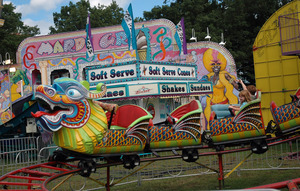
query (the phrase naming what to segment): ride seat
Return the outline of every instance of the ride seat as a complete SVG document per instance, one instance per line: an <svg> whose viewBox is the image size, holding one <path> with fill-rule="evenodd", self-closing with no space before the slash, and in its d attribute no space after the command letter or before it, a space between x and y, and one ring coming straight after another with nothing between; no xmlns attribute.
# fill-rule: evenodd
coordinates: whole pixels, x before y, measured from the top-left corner
<svg viewBox="0 0 300 191"><path fill-rule="evenodd" d="M186 116L190 113L194 111L199 110L199 113L202 112L202 108L200 102L196 100L192 100L191 102L178 107L172 112L168 116L166 120L168 123L172 124L176 123L176 122L181 120L181 118Z"/></svg>
<svg viewBox="0 0 300 191"><path fill-rule="evenodd" d="M230 105L231 104L216 104L211 106L211 110L213 114L214 115L216 115L212 118L215 119L215 118L218 119L223 118L227 116L231 116L229 115L231 114L228 108ZM239 106L241 105L239 104L233 104L231 105Z"/></svg>
<svg viewBox="0 0 300 191"><path fill-rule="evenodd" d="M216 119L214 118L218 119L223 118L227 116L230 116L230 111L228 110L229 104L216 104L211 106L211 111L215 113L212 114L210 114L215 116L211 116L211 118ZM249 102L245 105L242 107L240 111L245 107L254 102L260 101L261 99L261 91L257 91L256 96L258 98ZM240 104L239 104L233 104L231 105L240 106ZM237 114L240 112L235 113Z"/></svg>
<svg viewBox="0 0 300 191"><path fill-rule="evenodd" d="M112 129L125 129L135 124L134 122L140 121L145 119L149 119L153 118L151 114L144 109L136 105L124 105L120 106L114 115L113 115L110 127ZM111 112L106 112L107 119L110 120L111 116Z"/></svg>

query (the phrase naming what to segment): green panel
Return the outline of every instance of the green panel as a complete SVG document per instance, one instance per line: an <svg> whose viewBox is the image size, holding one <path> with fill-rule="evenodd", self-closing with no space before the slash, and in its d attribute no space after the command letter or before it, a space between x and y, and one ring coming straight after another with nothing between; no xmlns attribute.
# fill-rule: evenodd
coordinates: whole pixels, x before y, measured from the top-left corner
<svg viewBox="0 0 300 191"><path fill-rule="evenodd" d="M80 128L78 129L80 134L82 138L82 142L86 151L85 150L85 154L92 154L93 152L93 145L92 140L89 136L85 131L85 130L82 129L84 128Z"/></svg>
<svg viewBox="0 0 300 191"><path fill-rule="evenodd" d="M72 146L70 142L69 135L67 129L68 128L62 128L63 137L64 143L64 147L71 147Z"/></svg>

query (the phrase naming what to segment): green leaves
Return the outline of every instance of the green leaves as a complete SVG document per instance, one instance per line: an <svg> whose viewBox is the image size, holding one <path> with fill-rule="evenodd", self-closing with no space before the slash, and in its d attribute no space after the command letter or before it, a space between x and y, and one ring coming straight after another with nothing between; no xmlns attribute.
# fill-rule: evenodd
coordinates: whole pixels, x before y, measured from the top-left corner
<svg viewBox="0 0 300 191"><path fill-rule="evenodd" d="M114 0L110 5L106 6L99 4L97 6L91 7L89 1L84 0L80 0L75 4L71 1L68 6L62 6L60 13L53 13L54 25L49 28L51 34L81 30L84 30L86 26L86 19L89 11L91 13L90 15L91 27L93 28L102 27L120 24L124 15L124 11Z"/></svg>
<svg viewBox="0 0 300 191"><path fill-rule="evenodd" d="M163 6L157 6L148 12L144 12L144 18L147 20L165 18L174 22L176 24L183 16L185 21L186 37L188 40L191 36L192 32L191 32L194 27L198 41L204 41L207 34L206 31L206 27L209 27L211 41L217 42L221 42L221 33L224 33L224 39L226 42L226 47L234 57L239 77L252 84L256 83L255 82L252 47L255 39L260 29L270 16L278 10L282 6L291 1L292 0L277 1L279 0L266 0L262 1L252 0L173 0L165 0Z"/></svg>
<svg viewBox="0 0 300 191"><path fill-rule="evenodd" d="M25 38L39 34L40 34L40 29L36 26L32 27L25 25L24 24L21 20L21 13L16 13L15 11L16 7L14 7L12 3L8 4L4 4L4 6L2 10L2 15L1 15L5 21L4 25L0 28L0 54L2 55L2 59L5 60L5 54L8 52L10 56L14 63L16 63L16 52L19 45Z"/></svg>

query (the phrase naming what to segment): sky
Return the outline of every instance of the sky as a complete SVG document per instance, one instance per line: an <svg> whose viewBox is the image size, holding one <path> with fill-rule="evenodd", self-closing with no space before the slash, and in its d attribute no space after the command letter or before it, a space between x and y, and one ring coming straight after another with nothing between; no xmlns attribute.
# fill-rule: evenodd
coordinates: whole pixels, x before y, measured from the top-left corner
<svg viewBox="0 0 300 191"><path fill-rule="evenodd" d="M54 26L53 19L53 12L60 12L61 6L69 5L69 2L71 1L74 3L78 2L79 0L4 0L3 3L5 4L12 3L16 7L15 12L22 13L22 20L26 25L31 26L35 26L37 25L40 29L41 35L45 35L49 33L49 27ZM150 11L153 7L157 5L162 6L164 0L116 0L117 4L126 11L130 3L132 4L133 12L134 17L143 17L143 11ZM111 4L112 0L90 0L91 6L97 6L99 2L102 5L107 5Z"/></svg>

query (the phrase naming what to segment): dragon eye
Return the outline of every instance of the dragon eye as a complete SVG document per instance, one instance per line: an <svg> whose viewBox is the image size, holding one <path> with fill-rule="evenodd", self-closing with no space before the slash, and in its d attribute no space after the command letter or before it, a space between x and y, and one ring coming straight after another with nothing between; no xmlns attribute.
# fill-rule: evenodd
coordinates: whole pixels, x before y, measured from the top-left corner
<svg viewBox="0 0 300 191"><path fill-rule="evenodd" d="M76 99L78 99L82 97L82 95L78 90L74 89L70 89L67 91L67 95L71 98Z"/></svg>

